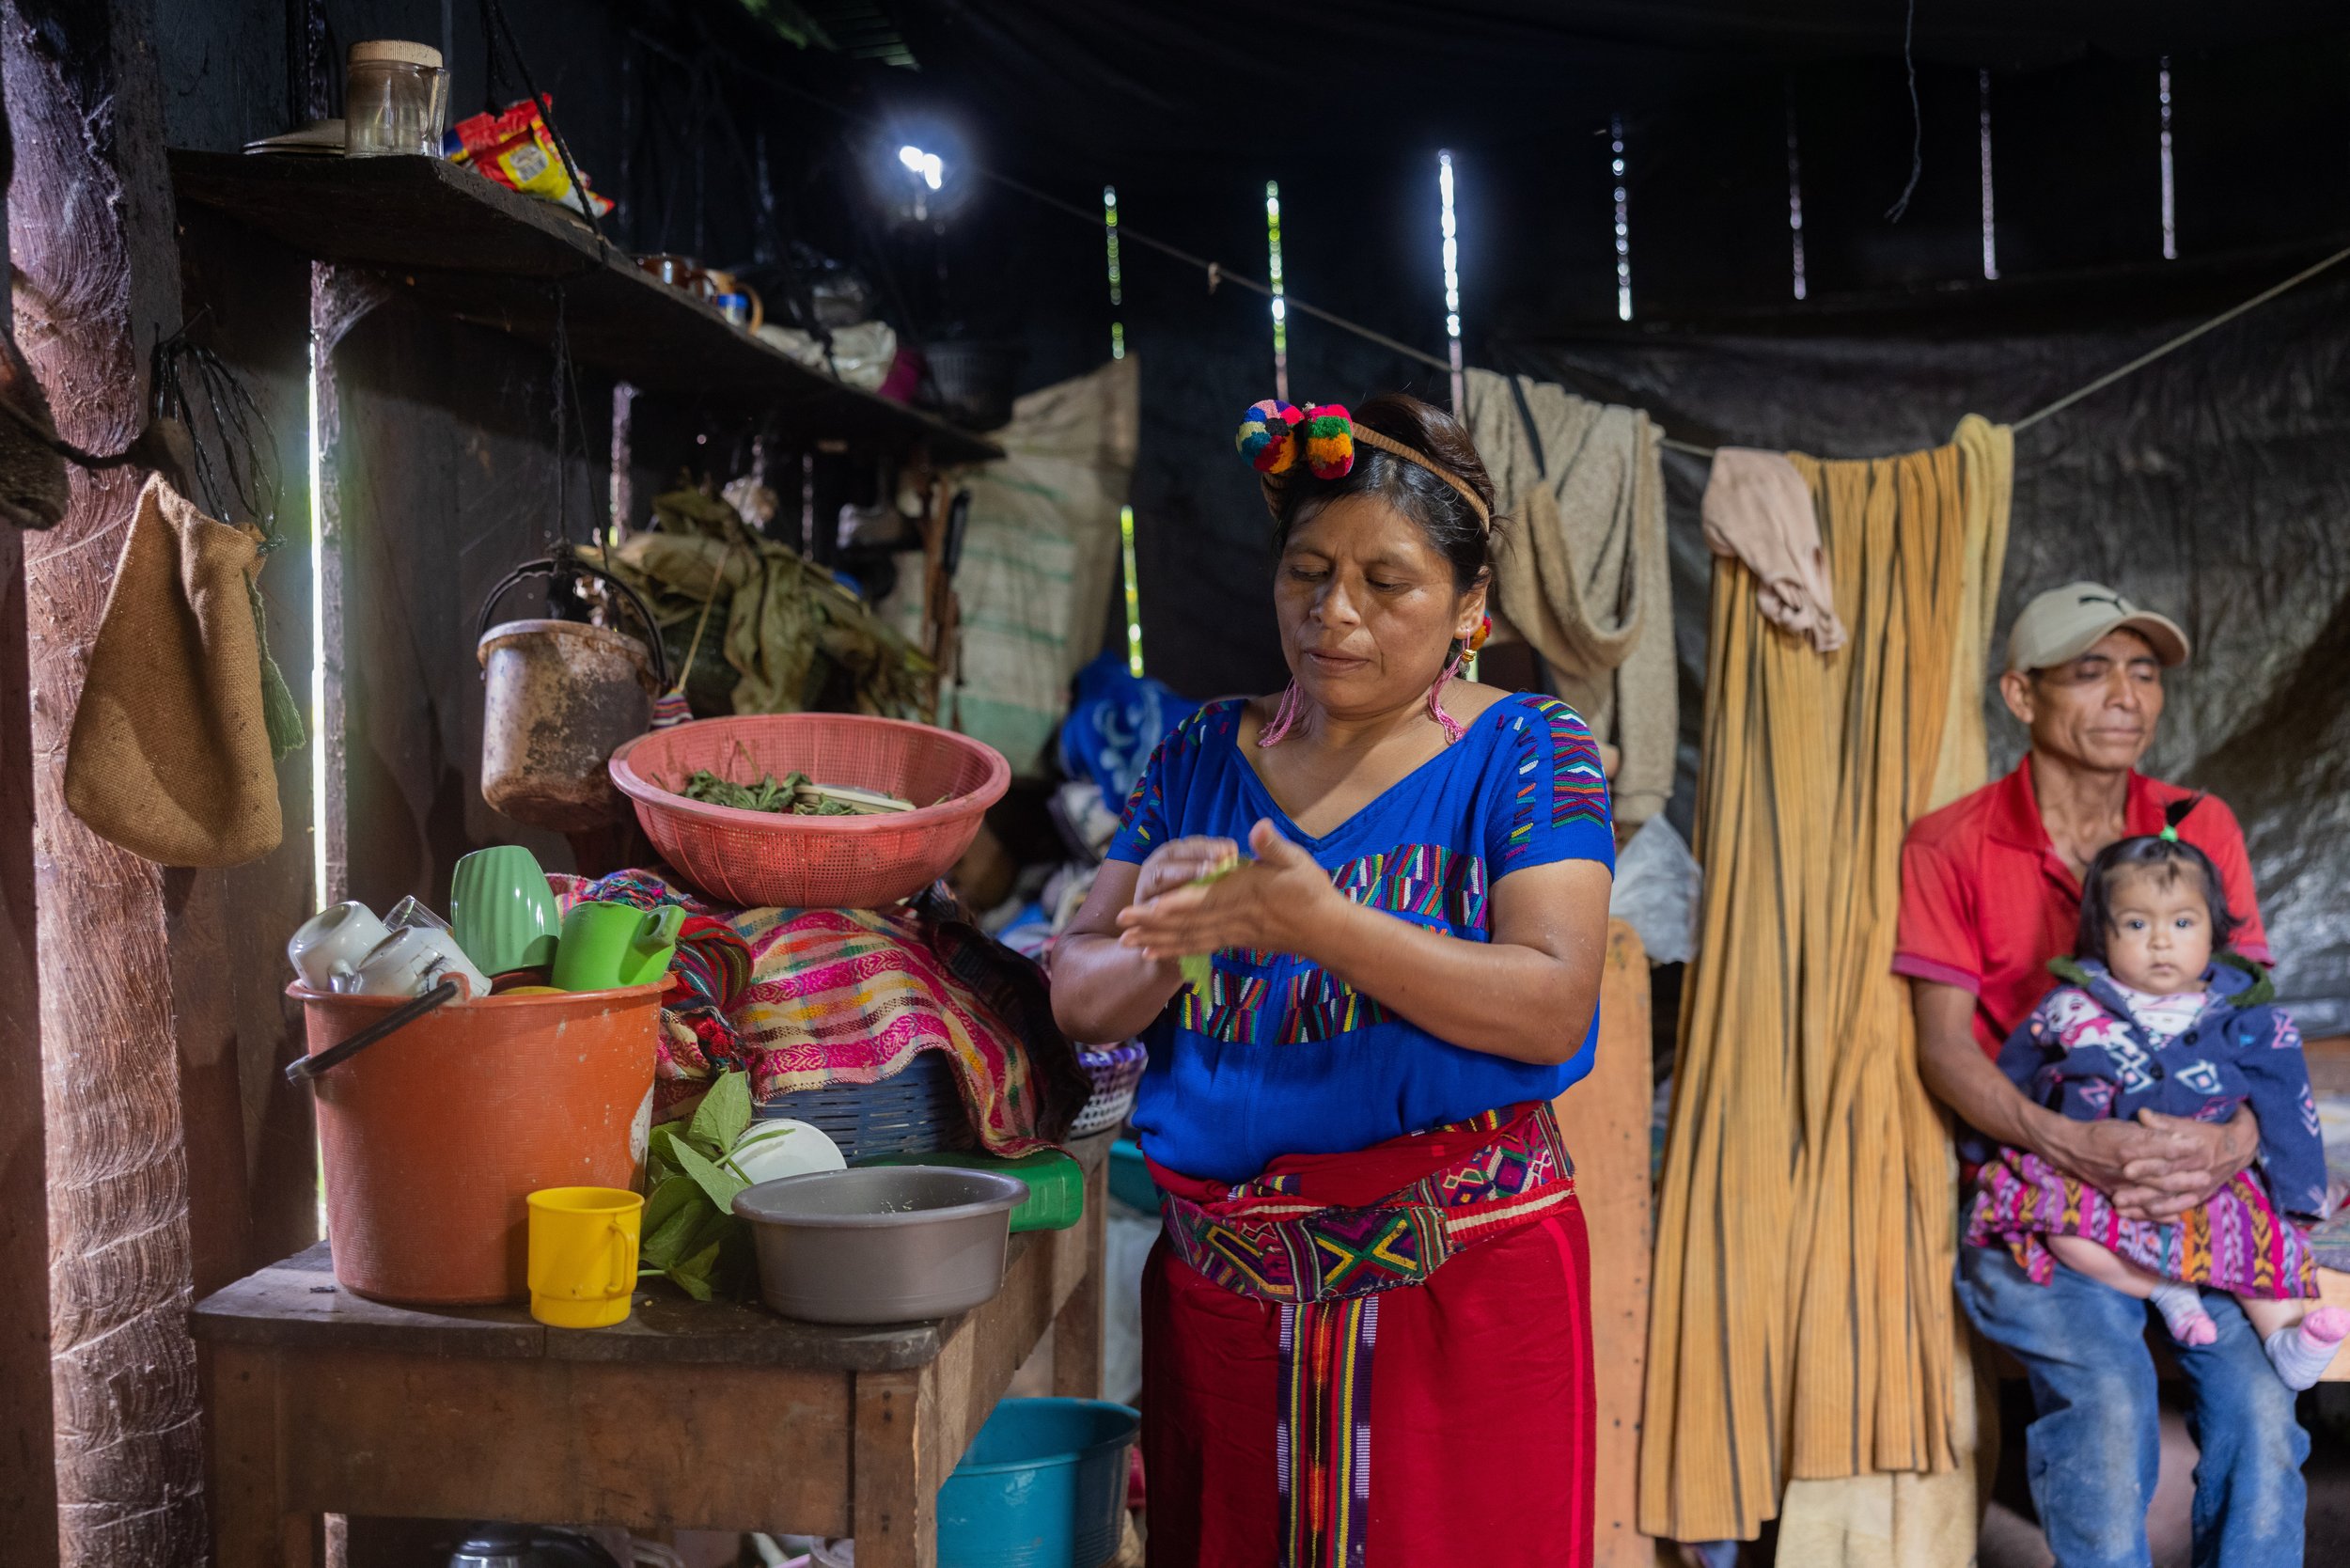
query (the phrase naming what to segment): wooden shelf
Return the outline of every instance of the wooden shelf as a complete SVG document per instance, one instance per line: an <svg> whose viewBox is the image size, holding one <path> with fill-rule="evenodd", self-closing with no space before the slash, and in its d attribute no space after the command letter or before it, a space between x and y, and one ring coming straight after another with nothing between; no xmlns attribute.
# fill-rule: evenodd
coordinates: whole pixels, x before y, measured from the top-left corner
<svg viewBox="0 0 2350 1568"><path fill-rule="evenodd" d="M577 359L654 392L715 393L754 398L777 408L797 432L903 451L920 444L941 465L983 462L1004 455L992 442L944 420L839 383L761 342L727 321L714 307L654 278L559 208L504 188L466 167L422 157L351 160L173 150L169 161L179 198L231 215L313 259L367 266L384 272L434 310L544 343L552 337L555 282L563 283L568 337Z"/></svg>

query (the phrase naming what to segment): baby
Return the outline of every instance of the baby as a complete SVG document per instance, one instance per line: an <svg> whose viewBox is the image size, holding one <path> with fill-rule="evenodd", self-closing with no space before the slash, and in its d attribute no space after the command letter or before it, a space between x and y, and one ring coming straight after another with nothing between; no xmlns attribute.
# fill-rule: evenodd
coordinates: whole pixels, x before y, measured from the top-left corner
<svg viewBox="0 0 2350 1568"><path fill-rule="evenodd" d="M2298 1391L2315 1383L2350 1328L2350 1310L2305 1308L2317 1292L2308 1234L2290 1215L2315 1218L2325 1212L2326 1178L2320 1130L2298 1033L2259 966L2226 950L2233 927L2217 870L2201 851L2175 837L2186 801L2163 835L2124 839L2103 851L2084 879L2076 958L2049 965L2066 983L2053 991L2002 1048L1998 1064L2033 1101L2076 1121L2137 1118L2141 1109L2221 1123L2248 1101L2261 1127L2259 1160L2196 1208L2164 1223L2121 1217L2106 1194L2022 1151L1976 1147L1968 1156L1982 1159L1966 1240L1971 1246L2004 1244L2035 1281L2045 1285L2056 1262L2155 1306L2178 1343L2209 1345L2217 1335L2199 1288L2220 1289L2238 1299L2285 1385Z"/></svg>

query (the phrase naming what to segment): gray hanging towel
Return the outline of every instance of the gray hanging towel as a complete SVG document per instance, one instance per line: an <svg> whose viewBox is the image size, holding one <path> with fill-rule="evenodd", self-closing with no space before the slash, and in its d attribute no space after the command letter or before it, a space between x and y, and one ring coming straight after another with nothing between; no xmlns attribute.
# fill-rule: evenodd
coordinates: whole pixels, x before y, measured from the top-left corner
<svg viewBox="0 0 2350 1568"><path fill-rule="evenodd" d="M1642 411L1588 401L1554 385L1472 368L1466 372L1465 394L1471 434L1496 485L1506 525L1496 567L1497 607L1546 665L1555 689L1622 753L1612 790L1616 820L1629 829L1660 811L1671 791L1677 750L1677 690L1658 428Z"/></svg>

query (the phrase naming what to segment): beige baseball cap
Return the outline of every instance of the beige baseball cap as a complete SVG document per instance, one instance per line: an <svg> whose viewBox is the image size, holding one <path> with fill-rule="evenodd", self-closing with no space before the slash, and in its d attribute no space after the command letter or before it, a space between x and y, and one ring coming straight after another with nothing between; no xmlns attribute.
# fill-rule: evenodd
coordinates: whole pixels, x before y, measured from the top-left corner
<svg viewBox="0 0 2350 1568"><path fill-rule="evenodd" d="M2091 581L2078 581L2036 595L2025 607L2012 627L2006 666L2013 671L2029 671L2062 665L2079 656L2109 633L2122 628L2136 631L2148 640L2162 666L2183 666L2190 655L2190 643L2182 629L2169 618L2142 607L2105 585Z"/></svg>

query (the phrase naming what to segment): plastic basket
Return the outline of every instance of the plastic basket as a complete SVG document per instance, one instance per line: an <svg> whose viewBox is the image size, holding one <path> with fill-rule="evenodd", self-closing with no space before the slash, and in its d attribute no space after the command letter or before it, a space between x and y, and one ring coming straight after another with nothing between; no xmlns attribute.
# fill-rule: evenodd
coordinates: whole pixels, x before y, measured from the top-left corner
<svg viewBox="0 0 2350 1568"><path fill-rule="evenodd" d="M1093 1085L1091 1093L1071 1124L1068 1136L1080 1138L1121 1125L1132 1109L1148 1059L1147 1049L1139 1040L1110 1047L1079 1047L1077 1054L1080 1066Z"/></svg>
<svg viewBox="0 0 2350 1568"><path fill-rule="evenodd" d="M735 716L682 724L638 737L615 751L609 764L613 781L634 803L640 825L668 864L708 897L744 907L880 908L916 893L949 870L973 842L984 813L1009 788L1010 769L1003 756L982 743L930 726L864 715L805 713ZM880 790L918 803L913 811L849 817L791 816L706 805L671 792L701 768L742 782L799 771L821 782Z"/></svg>
<svg viewBox="0 0 2350 1568"><path fill-rule="evenodd" d="M951 1062L942 1050L921 1050L902 1072L871 1084L844 1083L776 1096L759 1105L755 1113L759 1119L791 1119L813 1125L833 1140L848 1162L881 1155L969 1149L977 1143Z"/></svg>
<svg viewBox="0 0 2350 1568"><path fill-rule="evenodd" d="M1027 351L1019 342L964 341L927 342L922 353L944 411L955 421L979 430L994 430L1007 423L1012 416L1020 368Z"/></svg>

